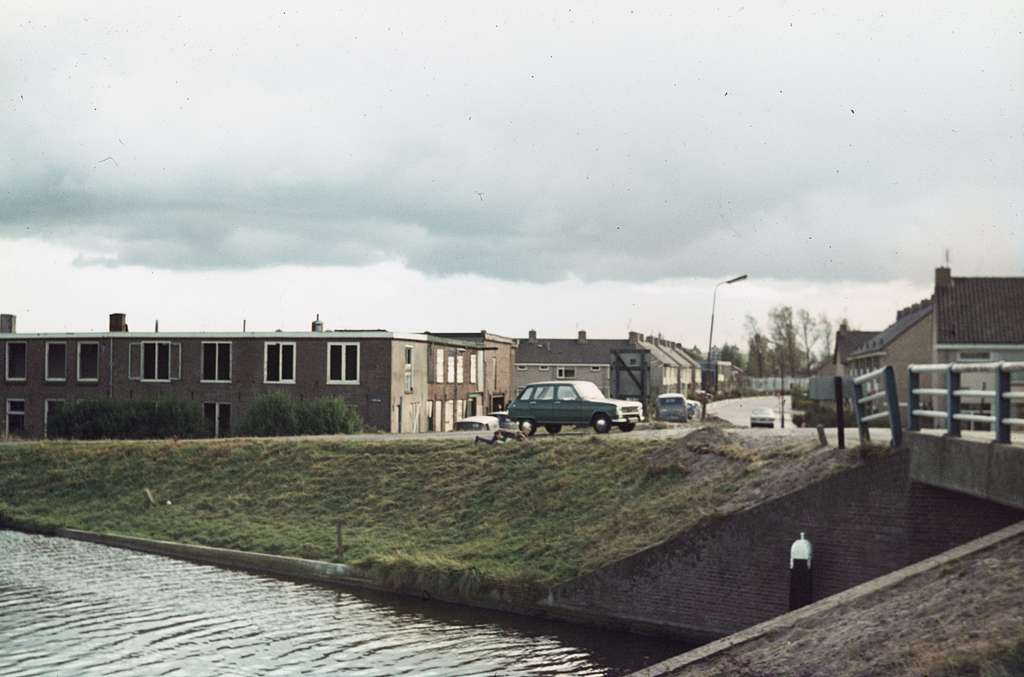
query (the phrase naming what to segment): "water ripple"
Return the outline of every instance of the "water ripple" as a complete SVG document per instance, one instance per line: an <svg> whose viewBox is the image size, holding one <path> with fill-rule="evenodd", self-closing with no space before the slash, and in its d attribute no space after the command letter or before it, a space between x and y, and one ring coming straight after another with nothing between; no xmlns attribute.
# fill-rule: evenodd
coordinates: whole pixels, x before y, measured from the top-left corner
<svg viewBox="0 0 1024 677"><path fill-rule="evenodd" d="M356 595L325 587L280 580L75 541L0 531L0 675L185 675L208 674L259 675L557 675L604 675L630 671L686 649L679 645L438 604L368 593Z"/></svg>

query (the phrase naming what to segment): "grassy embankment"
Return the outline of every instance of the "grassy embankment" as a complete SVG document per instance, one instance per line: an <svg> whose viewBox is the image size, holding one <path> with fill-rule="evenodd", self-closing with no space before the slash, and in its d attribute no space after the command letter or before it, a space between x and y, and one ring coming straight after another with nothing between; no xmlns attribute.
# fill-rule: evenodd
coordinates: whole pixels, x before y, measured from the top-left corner
<svg viewBox="0 0 1024 677"><path fill-rule="evenodd" d="M335 521L341 519L346 550L341 560L367 569L393 583L414 580L471 589L484 584L522 590L527 595L658 542L718 512L744 487L759 494L766 470L810 454L808 444L790 442L766 452L751 451L718 431L701 431L685 439L642 439L625 435L549 437L491 447L460 440L348 441L343 438L237 439L203 441L45 442L0 445L0 512L33 523L329 560L335 559ZM159 505L148 506L143 488L151 489Z"/></svg>

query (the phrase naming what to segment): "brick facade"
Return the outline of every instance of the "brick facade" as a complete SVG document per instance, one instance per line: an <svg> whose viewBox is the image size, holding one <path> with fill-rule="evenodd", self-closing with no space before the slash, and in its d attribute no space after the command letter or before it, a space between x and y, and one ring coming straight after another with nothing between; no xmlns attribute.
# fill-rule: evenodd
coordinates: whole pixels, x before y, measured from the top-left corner
<svg viewBox="0 0 1024 677"><path fill-rule="evenodd" d="M1024 518L1024 512L909 481L909 452L904 451L842 473L787 496L688 531L664 543L555 588L551 600L555 607L613 619L672 626L698 640L722 636L788 611L790 544L804 531L813 544L814 599L819 599L928 557Z"/></svg>

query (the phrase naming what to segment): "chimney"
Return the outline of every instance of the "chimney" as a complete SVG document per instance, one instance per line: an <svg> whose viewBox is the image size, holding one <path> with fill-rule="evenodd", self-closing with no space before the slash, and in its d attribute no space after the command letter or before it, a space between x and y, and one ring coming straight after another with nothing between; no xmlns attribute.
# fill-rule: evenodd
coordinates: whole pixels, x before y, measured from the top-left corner
<svg viewBox="0 0 1024 677"><path fill-rule="evenodd" d="M642 335L638 332L630 331L629 334L629 343L632 345L638 345L642 339Z"/></svg>
<svg viewBox="0 0 1024 677"><path fill-rule="evenodd" d="M537 341L537 334L536 330L531 329L528 334L529 338L528 337L529 342L534 343Z"/></svg>
<svg viewBox="0 0 1024 677"><path fill-rule="evenodd" d="M12 334L16 333L16 316L12 314L0 314L0 334Z"/></svg>
<svg viewBox="0 0 1024 677"><path fill-rule="evenodd" d="M578 344L585 344L587 341L587 335L585 330L578 330Z"/></svg>
<svg viewBox="0 0 1024 677"><path fill-rule="evenodd" d="M121 333L129 331L126 322L126 315L123 313L113 313L109 315L109 331L112 333Z"/></svg>
<svg viewBox="0 0 1024 677"><path fill-rule="evenodd" d="M322 333L324 330L323 322L319 319L319 315L317 312L316 319L312 323L312 331L318 333Z"/></svg>
<svg viewBox="0 0 1024 677"><path fill-rule="evenodd" d="M952 286L951 269L947 266L937 267L935 271L935 289L944 288L948 288Z"/></svg>

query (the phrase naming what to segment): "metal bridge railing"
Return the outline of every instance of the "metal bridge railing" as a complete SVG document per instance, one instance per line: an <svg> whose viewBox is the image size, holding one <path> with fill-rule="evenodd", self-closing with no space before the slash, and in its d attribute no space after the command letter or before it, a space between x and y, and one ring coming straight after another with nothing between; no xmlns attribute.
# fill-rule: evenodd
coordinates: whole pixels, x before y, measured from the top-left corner
<svg viewBox="0 0 1024 677"><path fill-rule="evenodd" d="M920 418L945 419L948 436L961 436L961 425L964 421L990 424L995 431L996 442L1007 443L1011 442L1011 426L1024 426L1024 418L1012 418L1012 403L1016 400L1024 401L1024 391L1011 391L1011 373L1024 371L1024 362L988 362L984 363L914 364L908 367L908 430L915 431L920 430ZM964 373L992 373L995 377L995 390L962 389L961 376ZM992 414L966 413L960 410L962 397L971 397L992 401ZM945 374L945 388L920 388L920 374L929 372ZM931 396L944 397L946 402L945 410L922 408L920 396Z"/></svg>
<svg viewBox="0 0 1024 677"><path fill-rule="evenodd" d="M890 365L882 368L853 378L854 402L860 438L862 443L870 440L869 425L872 421L887 419L892 435L891 447L899 447L902 442L902 424L896 387L894 370ZM867 405L873 402L885 400L885 410L869 413ZM879 387L873 392L865 395L865 384L878 382Z"/></svg>

